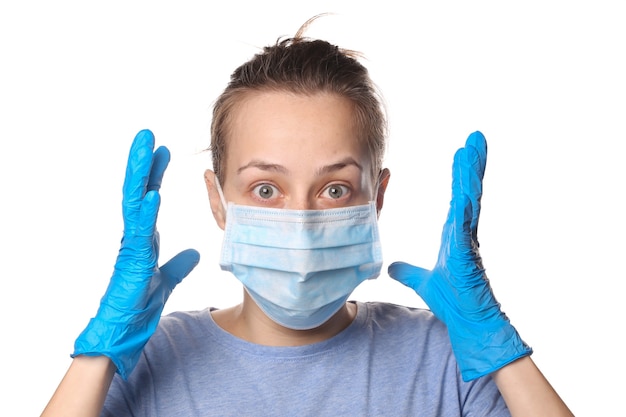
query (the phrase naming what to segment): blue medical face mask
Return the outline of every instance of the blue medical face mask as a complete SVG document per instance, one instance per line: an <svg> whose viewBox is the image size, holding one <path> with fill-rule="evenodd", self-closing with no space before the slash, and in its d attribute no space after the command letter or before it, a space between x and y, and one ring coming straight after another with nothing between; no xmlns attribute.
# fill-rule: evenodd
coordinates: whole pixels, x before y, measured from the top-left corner
<svg viewBox="0 0 626 417"><path fill-rule="evenodd" d="M310 329L320 326L333 316L345 303L352 292L364 280L376 278L380 273L382 265L382 254L377 223L377 214L375 202L364 205L322 210L292 210L236 205L232 203L227 204L226 224L220 262L222 270L230 271L240 280L252 298L267 316L284 327L300 330Z"/></svg>

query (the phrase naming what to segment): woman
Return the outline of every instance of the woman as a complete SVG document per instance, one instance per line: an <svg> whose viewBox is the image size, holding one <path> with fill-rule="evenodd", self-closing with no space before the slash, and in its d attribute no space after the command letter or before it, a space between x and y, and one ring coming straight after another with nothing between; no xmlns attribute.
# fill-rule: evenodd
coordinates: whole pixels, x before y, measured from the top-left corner
<svg viewBox="0 0 626 417"><path fill-rule="evenodd" d="M377 278L383 261L377 224L391 172L381 165L385 147L386 123L380 100L366 70L358 61L356 55L323 41L302 38L306 23L294 38L278 41L236 69L214 108L211 147L214 168L204 173L214 219L225 232L220 266L240 279L244 288L242 303L230 308L174 313L160 318L164 303L177 283L190 273L200 259L194 250L184 251L159 268L156 224L161 180L170 156L163 146L154 151L154 137L150 131L140 131L131 147L124 186L124 235L114 274L97 313L76 341L72 365L42 415L343 415L572 415L530 359L531 351L501 311L484 274L476 237L487 148L483 135L476 131L454 157L451 204L437 264L432 271L397 262L390 266L389 275L417 291L433 311L386 304L347 301L351 293L363 280Z"/></svg>

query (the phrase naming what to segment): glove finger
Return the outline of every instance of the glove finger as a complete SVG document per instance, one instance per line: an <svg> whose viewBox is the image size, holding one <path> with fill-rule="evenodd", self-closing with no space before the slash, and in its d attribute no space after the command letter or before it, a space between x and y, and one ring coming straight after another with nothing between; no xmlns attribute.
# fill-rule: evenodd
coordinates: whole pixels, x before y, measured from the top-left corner
<svg viewBox="0 0 626 417"><path fill-rule="evenodd" d="M169 150L165 146L161 146L154 152L151 170L146 189L146 191L159 191L162 181L164 173L170 161L170 154Z"/></svg>
<svg viewBox="0 0 626 417"><path fill-rule="evenodd" d="M413 289L417 292L421 286L421 283L432 273L429 270L409 264L405 262L394 262L388 266L388 273L391 278Z"/></svg>
<svg viewBox="0 0 626 417"><path fill-rule="evenodd" d="M171 290L187 276L196 266L199 263L200 257L199 253L193 249L188 249L181 252L175 256L162 266L160 269L164 282Z"/></svg>
<svg viewBox="0 0 626 417"><path fill-rule="evenodd" d="M482 180L475 167L479 163L479 157L475 148L468 146L464 155L464 160L461 165L461 172L460 172L462 188L465 196L470 200L471 208L470 229L474 238L476 239L481 207L482 189Z"/></svg>
<svg viewBox="0 0 626 417"><path fill-rule="evenodd" d="M471 226L473 217L473 209L471 200L467 195L462 195L454 201L451 211L454 215L454 219L451 232L453 245L449 249L450 251L449 256L458 260L467 260L471 262L474 251L472 246L473 238Z"/></svg>
<svg viewBox="0 0 626 417"><path fill-rule="evenodd" d="M158 264L159 250L159 236L156 230L156 221L161 198L157 192L152 191L146 194L142 202L136 224L132 233L125 233L122 242L122 247L116 263L116 270L123 271L132 271L133 281L137 281L137 285L141 288L143 281L153 275L154 269Z"/></svg>
<svg viewBox="0 0 626 417"><path fill-rule="evenodd" d="M482 183L486 166L487 146L484 136L479 132L474 132L468 138L466 142L465 151L460 161L459 160L461 169L459 173L461 180L461 187L464 194L468 196L471 201L472 211L472 215L470 227L473 239L477 242L477 230L479 221L483 188Z"/></svg>
<svg viewBox="0 0 626 417"><path fill-rule="evenodd" d="M140 236L154 236L156 232L156 224L160 203L160 196L158 192L154 191L148 191L142 201L136 227L135 235Z"/></svg>
<svg viewBox="0 0 626 417"><path fill-rule="evenodd" d="M481 132L477 131L469 135L467 140L465 146L473 148L476 152L477 159L473 165L473 168L477 171L478 175L481 180L483 179L486 167L487 157L487 144L486 140L484 136Z"/></svg>
<svg viewBox="0 0 626 417"><path fill-rule="evenodd" d="M464 193L462 183L462 165L465 158L465 148L460 148L455 152L452 168L452 191L450 204L450 208L448 214L447 223L453 223L455 214L453 209L456 200L462 197Z"/></svg>
<svg viewBox="0 0 626 417"><path fill-rule="evenodd" d="M141 130L135 137L129 153L123 189L123 201L122 201L125 229L133 229L135 218L140 209L150 174L153 156L154 138L153 134L148 130Z"/></svg>

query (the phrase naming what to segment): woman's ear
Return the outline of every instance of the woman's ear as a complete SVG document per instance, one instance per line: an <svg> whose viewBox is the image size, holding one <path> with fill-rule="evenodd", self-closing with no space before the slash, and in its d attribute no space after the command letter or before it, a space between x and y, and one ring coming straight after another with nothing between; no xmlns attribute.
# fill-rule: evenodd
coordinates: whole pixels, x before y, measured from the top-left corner
<svg viewBox="0 0 626 417"><path fill-rule="evenodd" d="M216 176L213 171L207 169L204 173L204 178L206 186L210 204L211 210L214 218L218 226L224 231L225 225L226 213L225 211L226 209L223 205L221 197L218 188Z"/></svg>
<svg viewBox="0 0 626 417"><path fill-rule="evenodd" d="M390 177L390 173L389 169L385 168L380 172L378 180L378 186L376 198L377 213L379 217L383 206L384 200L384 196Z"/></svg>

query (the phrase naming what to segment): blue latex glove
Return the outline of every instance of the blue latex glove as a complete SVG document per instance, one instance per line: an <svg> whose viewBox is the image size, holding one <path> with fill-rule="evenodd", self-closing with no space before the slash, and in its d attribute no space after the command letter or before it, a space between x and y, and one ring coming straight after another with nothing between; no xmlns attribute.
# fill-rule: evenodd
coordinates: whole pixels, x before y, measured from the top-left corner
<svg viewBox="0 0 626 417"><path fill-rule="evenodd" d="M438 259L434 269L428 270L401 262L391 264L388 271L390 276L416 291L437 317L446 324L454 353L464 380L469 381L495 371L515 360L532 353L532 349L523 342L495 298L484 270L478 248L477 232L482 192L482 181L486 165L487 145L484 136L478 131L469 136L464 147L456 152L453 165L452 196L447 220L444 226Z"/></svg>
<svg viewBox="0 0 626 417"><path fill-rule="evenodd" d="M153 154L154 136L149 130L142 130L136 136L129 154L123 190L123 204L124 232L113 275L96 315L77 339L72 357L79 355L97 356L104 355L110 358L116 366L119 374L126 380L136 364L143 348L155 330L166 302L173 289L199 262L199 253L191 249L181 252L162 266L158 268L159 244L159 235L156 229L156 223L160 200L159 190L170 156L168 149L160 146Z"/></svg>

